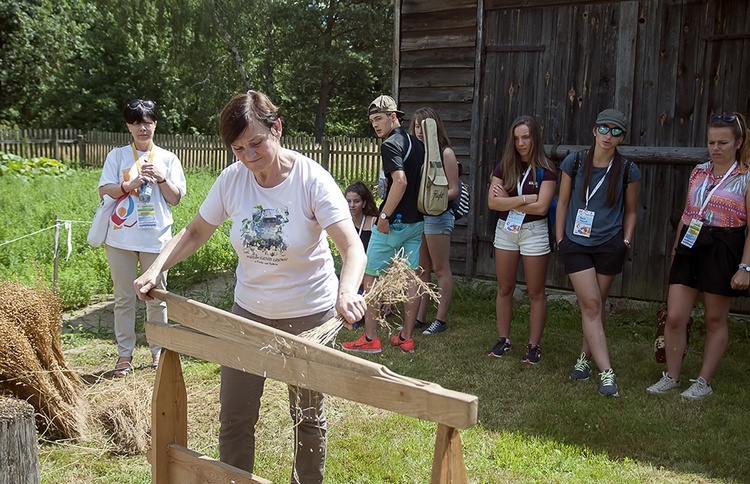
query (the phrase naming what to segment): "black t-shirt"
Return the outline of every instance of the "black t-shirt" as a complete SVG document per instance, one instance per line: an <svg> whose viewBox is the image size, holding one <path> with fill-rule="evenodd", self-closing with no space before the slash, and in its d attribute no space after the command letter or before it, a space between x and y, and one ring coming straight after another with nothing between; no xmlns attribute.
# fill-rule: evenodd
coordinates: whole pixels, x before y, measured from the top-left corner
<svg viewBox="0 0 750 484"><path fill-rule="evenodd" d="M396 214L401 214L403 223L414 223L423 221L423 214L417 210L417 202L422 166L425 154L423 143L417 138L409 134L404 128L399 126L395 128L381 146L381 153L383 168L387 181L387 192L381 210L388 198L392 184L392 172L400 170L405 173L407 181L407 188L396 209L392 214L388 214L391 223L395 220Z"/></svg>
<svg viewBox="0 0 750 484"><path fill-rule="evenodd" d="M540 185L542 181L552 181L557 182L557 178L555 173L543 168L543 173L542 180L533 180L537 173L529 173L525 183L522 187L522 191L521 195L539 194ZM526 223L546 218L546 215L539 215L527 214L524 219L524 223ZM503 181L503 170L502 166L499 162L492 174ZM510 211L498 211L500 220L506 220ZM508 193L509 197L519 196L517 187L513 187ZM519 207L517 210L523 211L523 207Z"/></svg>

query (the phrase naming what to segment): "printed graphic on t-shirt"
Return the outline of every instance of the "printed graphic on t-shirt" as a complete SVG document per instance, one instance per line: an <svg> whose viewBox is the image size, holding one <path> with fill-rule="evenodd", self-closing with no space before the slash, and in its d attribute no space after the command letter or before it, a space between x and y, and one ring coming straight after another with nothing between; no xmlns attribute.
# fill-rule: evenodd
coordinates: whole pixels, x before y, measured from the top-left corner
<svg viewBox="0 0 750 484"><path fill-rule="evenodd" d="M245 255L250 259L263 264L275 265L286 260L285 253L289 243L283 233L283 227L289 220L289 211L287 207L270 209L266 209L259 205L254 208L252 219L244 219L241 224L240 233Z"/></svg>
<svg viewBox="0 0 750 484"><path fill-rule="evenodd" d="M113 230L119 230L125 228L131 228L137 224L137 217L135 204L130 196L119 199L111 217L113 224Z"/></svg>

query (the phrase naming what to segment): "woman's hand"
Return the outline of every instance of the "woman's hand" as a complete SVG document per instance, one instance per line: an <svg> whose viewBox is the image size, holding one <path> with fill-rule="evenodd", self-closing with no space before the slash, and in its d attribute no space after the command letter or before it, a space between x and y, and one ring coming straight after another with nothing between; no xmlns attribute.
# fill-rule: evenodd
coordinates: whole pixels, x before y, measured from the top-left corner
<svg viewBox="0 0 750 484"><path fill-rule="evenodd" d="M739 290L746 290L750 285L750 272L740 269L739 268L733 277L732 276L731 285L732 289Z"/></svg>
<svg viewBox="0 0 750 484"><path fill-rule="evenodd" d="M141 275L141 276L134 281L134 285L138 299L145 301L153 300L154 298L148 294L151 289L157 287L157 280L160 274L160 272L153 270L153 265Z"/></svg>
<svg viewBox="0 0 750 484"><path fill-rule="evenodd" d="M354 292L344 291L339 291L336 304L336 310L345 319L344 326L348 329L353 329L352 324L362 319L364 316L366 309L366 304L363 296Z"/></svg>
<svg viewBox="0 0 750 484"><path fill-rule="evenodd" d="M157 169L153 163L144 163L142 166L140 175L143 179L149 183L156 183L163 182L166 176L158 169Z"/></svg>

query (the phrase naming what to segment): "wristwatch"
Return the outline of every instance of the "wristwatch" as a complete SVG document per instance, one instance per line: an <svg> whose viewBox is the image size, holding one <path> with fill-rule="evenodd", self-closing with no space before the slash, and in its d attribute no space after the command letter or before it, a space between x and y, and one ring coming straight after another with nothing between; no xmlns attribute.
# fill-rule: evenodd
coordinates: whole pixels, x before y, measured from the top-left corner
<svg viewBox="0 0 750 484"><path fill-rule="evenodd" d="M379 218L383 220L387 220L388 219L388 215L384 212L381 212L379 216Z"/></svg>
<svg viewBox="0 0 750 484"><path fill-rule="evenodd" d="M743 263L740 263L738 267L739 269L744 271L746 272L750 272L750 266Z"/></svg>

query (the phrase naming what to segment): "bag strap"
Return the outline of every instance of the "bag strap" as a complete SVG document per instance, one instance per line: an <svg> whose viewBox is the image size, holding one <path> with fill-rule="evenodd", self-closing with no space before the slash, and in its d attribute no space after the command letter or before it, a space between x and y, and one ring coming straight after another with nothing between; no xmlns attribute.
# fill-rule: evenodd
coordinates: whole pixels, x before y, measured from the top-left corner
<svg viewBox="0 0 750 484"><path fill-rule="evenodd" d="M408 133L407 135L407 139L409 144L405 155L404 156L404 161L403 159L404 163L410 154L412 149L412 147L411 137Z"/></svg>

